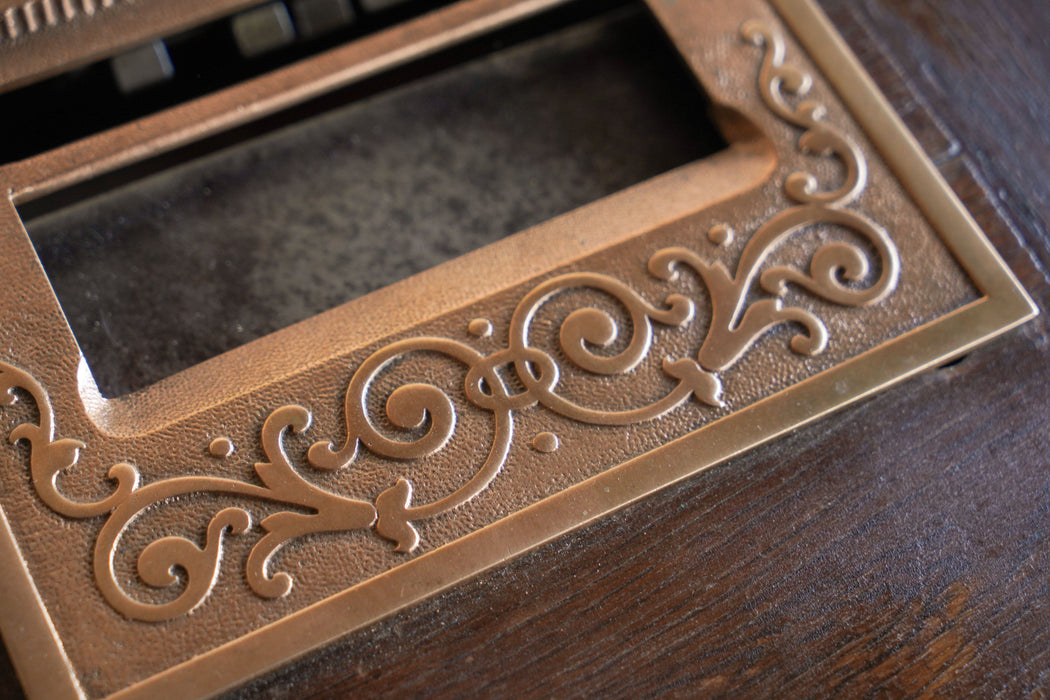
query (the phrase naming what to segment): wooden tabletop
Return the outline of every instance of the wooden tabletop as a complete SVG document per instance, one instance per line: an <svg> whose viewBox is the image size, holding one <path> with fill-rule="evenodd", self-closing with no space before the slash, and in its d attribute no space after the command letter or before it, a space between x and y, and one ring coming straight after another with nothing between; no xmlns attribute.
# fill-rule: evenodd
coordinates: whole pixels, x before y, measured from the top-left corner
<svg viewBox="0 0 1050 700"><path fill-rule="evenodd" d="M1043 697L1050 685L1050 321L1045 315L991 345L662 493L357 634L235 694L240 697L457 696L469 695L526 697L685 695L797 696L812 695ZM821 0L826 10L1041 308L1050 300L1050 187L1046 186L1050 149L1050 15L1039 0ZM20 697L17 680L5 655L0 658L0 697Z"/></svg>

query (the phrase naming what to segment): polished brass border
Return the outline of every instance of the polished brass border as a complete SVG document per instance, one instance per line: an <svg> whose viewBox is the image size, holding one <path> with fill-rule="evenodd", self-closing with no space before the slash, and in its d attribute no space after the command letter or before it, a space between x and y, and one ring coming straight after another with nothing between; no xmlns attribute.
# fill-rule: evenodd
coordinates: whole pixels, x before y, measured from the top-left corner
<svg viewBox="0 0 1050 700"><path fill-rule="evenodd" d="M1036 308L812 0L769 0L981 293L979 299L681 437L357 585L111 695L115 698L196 697L221 692L663 488L967 350L1033 317ZM19 262L7 263L5 274L36 275L44 297L49 288L19 222L15 204L228 128L556 4L555 0L469 0L415 21L398 32L386 32L212 96L0 170L10 197L0 223L8 255L17 254ZM37 697L68 698L85 696L33 582L5 514L0 511L0 600L0 628L27 691ZM162 416L138 419L138 407L167 397L163 385L118 402L102 402L82 365L74 390L100 425L117 438L153 430L195 409L173 397ZM653 223L629 218L634 205L656 195L668 195L671 205L655 219L659 223L738 191L733 188L675 199L669 179L657 179L605 205L604 218L620 206L625 220L598 242L602 245L629 238ZM217 383L216 396L229 396L270 380L288 370L287 358L261 362L253 377L221 377L222 362L192 369L185 379L201 386ZM481 280L471 296L400 312L390 324L407 326L506 286L506 279L496 274ZM555 249L543 267L581 254L542 230L538 234ZM674 40L683 41L672 24L674 0L650 0ZM513 272L513 280L526 280L544 269L526 262ZM769 173L766 160L758 156L747 161L755 174ZM364 345L381 335L375 332L340 342ZM385 299L382 291L370 303L394 308L396 294ZM313 349L309 362L322 361L334 348ZM56 302L49 296L51 318L63 319ZM688 167L701 176L712 165L701 163ZM253 352L268 347L264 338Z"/></svg>

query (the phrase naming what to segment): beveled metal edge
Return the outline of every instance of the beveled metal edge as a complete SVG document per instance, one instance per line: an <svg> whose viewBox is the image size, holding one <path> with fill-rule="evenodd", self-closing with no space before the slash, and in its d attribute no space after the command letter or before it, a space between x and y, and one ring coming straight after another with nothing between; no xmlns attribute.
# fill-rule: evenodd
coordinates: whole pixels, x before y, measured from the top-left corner
<svg viewBox="0 0 1050 700"><path fill-rule="evenodd" d="M310 607L114 694L113 699L215 694L276 667L637 500L860 399L974 347L1036 315L1035 306L857 62L818 7L809 0L770 0L904 185L986 297L644 455L616 467L489 526ZM8 614L0 621L5 639L20 638L13 660L28 691L43 697L82 697L43 606ZM0 561L20 569L0 591L23 600L39 600L4 518L0 530ZM425 572L437 563L444 575L439 581Z"/></svg>
<svg viewBox="0 0 1050 700"><path fill-rule="evenodd" d="M407 328L480 300L593 252L637 236L753 189L769 178L778 161L770 142L758 138L734 143L721 152L684 165L491 244L428 269L228 351L128 395L112 399L101 399L87 365L83 365L79 391L93 423L108 436L130 436L159 430L200 410L201 406L244 394L301 368L326 362L352 348L364 347L387 337L392 329ZM445 286L442 295L411 295L417 285L470 277L471 285ZM355 323L364 314L385 320L382 324ZM230 368L247 362L253 367L250 373L229 372ZM494 257L501 260L499 267L485 264ZM416 298L413 304L402 303L407 294ZM732 169L739 177L725 178L727 169ZM528 254L533 250L544 250L543 257ZM565 230L574 230L574 236L564 236Z"/></svg>
<svg viewBox="0 0 1050 700"><path fill-rule="evenodd" d="M0 571L5 572L0 578L0 599L20 601L20 605L5 607L5 614L0 617L0 633L23 687L35 696L65 700L85 697L81 689L48 614L36 590L3 510L0 508Z"/></svg>
<svg viewBox="0 0 1050 700"><path fill-rule="evenodd" d="M1000 305L1005 318L1015 318L1017 324L1035 316L1039 309L1016 281L1009 269L907 128L820 8L810 0L770 0L857 121L948 247L983 293L995 304Z"/></svg>

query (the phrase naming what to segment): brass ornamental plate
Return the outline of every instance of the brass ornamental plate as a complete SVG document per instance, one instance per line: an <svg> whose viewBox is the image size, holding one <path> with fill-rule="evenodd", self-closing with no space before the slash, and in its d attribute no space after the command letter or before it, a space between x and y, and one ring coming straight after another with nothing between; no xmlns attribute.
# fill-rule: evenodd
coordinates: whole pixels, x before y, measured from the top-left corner
<svg viewBox="0 0 1050 700"><path fill-rule="evenodd" d="M728 148L205 362L125 397L102 398L15 208L25 202L239 125L546 9L558 0L463 0L406 23L224 90L0 169L6 199L0 218L0 431L0 620L5 642L29 695L44 698L202 697L219 693L625 505L980 344L1035 315L1034 306L816 6L808 0L648 0L648 5L710 99ZM188 3L176 12L164 0L35 0L0 5L0 80L8 88L161 35L246 3Z"/></svg>

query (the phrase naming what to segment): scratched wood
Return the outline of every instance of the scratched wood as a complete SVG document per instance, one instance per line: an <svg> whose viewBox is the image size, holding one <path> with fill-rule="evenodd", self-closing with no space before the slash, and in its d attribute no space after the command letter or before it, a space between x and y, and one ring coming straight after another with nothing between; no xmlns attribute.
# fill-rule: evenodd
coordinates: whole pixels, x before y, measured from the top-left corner
<svg viewBox="0 0 1050 700"><path fill-rule="evenodd" d="M459 696L639 696L660 694L959 696L1043 697L1050 683L1050 349L1045 315L994 344L669 490L362 632L238 692L236 697ZM825 0L824 5L1040 306L1050 303L1050 189L1045 185L1050 153L1049 15L1038 0ZM0 696L20 696L7 657L0 659Z"/></svg>

